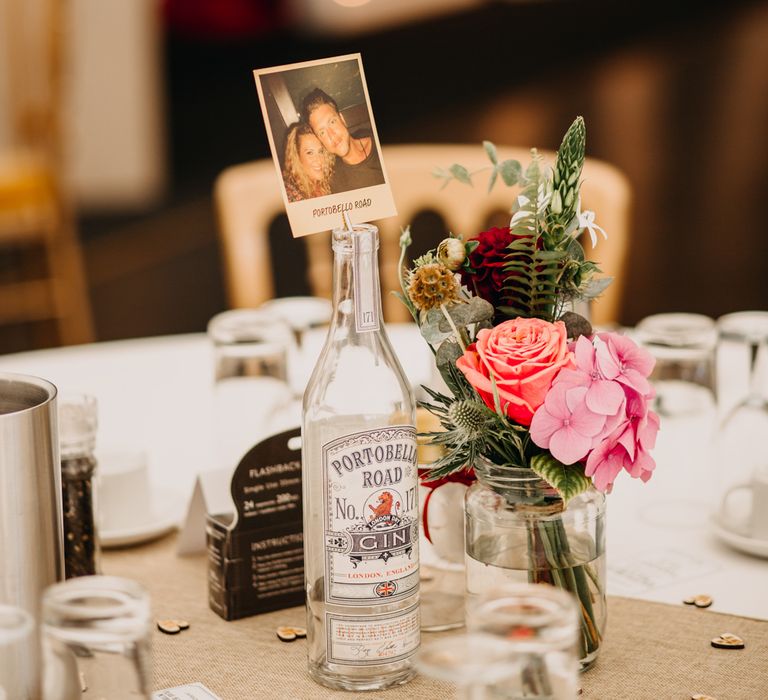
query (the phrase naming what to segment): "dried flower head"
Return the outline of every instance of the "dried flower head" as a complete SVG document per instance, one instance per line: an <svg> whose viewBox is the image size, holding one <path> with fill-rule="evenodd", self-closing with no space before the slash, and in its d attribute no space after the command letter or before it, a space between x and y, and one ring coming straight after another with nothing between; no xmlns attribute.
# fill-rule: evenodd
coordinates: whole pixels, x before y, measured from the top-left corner
<svg viewBox="0 0 768 700"><path fill-rule="evenodd" d="M440 263L430 263L419 266L412 271L407 291L410 298L417 309L425 311L438 307L443 304L458 301L459 297L459 286L452 272L444 265Z"/></svg>
<svg viewBox="0 0 768 700"><path fill-rule="evenodd" d="M456 271L462 266L466 258L466 251L464 243L460 240L456 238L446 238L440 242L437 248L437 257L449 270Z"/></svg>

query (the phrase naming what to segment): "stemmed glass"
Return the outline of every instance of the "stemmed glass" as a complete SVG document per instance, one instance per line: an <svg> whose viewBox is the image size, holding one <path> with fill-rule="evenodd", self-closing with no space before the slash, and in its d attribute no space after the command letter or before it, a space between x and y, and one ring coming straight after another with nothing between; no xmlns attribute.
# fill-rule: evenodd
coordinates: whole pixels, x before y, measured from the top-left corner
<svg viewBox="0 0 768 700"><path fill-rule="evenodd" d="M718 527L742 536L768 540L768 443L765 438L768 433L768 399L765 392L768 348L768 312L753 311L729 314L720 318L718 322L721 361L728 364L734 386L724 387L723 417L718 436L718 469L719 483L715 520ZM739 355L742 363L748 366L747 377L736 377L732 370L738 365ZM740 392L743 398L733 405Z"/></svg>

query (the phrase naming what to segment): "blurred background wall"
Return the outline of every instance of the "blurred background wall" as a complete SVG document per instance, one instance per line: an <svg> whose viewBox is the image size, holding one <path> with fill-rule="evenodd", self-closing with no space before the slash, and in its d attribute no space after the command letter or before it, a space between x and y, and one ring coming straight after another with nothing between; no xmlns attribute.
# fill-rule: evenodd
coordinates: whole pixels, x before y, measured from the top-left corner
<svg viewBox="0 0 768 700"><path fill-rule="evenodd" d="M209 317L226 306L211 196L213 180L226 166L269 155L251 69L361 51L381 143L491 141L553 149L575 115L584 114L588 130L587 155L611 162L627 173L635 193L631 263L621 321L630 324L653 312L687 310L716 316L731 310L768 307L768 242L764 211L768 193L768 2L695 3L562 1L419 0L65 0L66 170L75 201L98 340L203 330ZM0 353L52 343L49 333L19 324L0 327ZM19 65L4 56L0 79L0 147L9 143L7 100L2 97ZM302 275L281 260L281 294L307 291ZM0 275L11 274L16 262L0 246ZM18 0L0 0L0 21L7 20L7 5Z"/></svg>

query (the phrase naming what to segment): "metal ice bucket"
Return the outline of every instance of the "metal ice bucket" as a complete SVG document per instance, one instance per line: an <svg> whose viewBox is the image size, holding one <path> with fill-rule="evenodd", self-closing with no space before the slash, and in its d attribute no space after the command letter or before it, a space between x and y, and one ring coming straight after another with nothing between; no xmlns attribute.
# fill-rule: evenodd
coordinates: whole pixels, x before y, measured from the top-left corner
<svg viewBox="0 0 768 700"><path fill-rule="evenodd" d="M64 572L60 472L57 422L56 387L48 381L30 376L0 373L0 604L14 605L26 610L39 622L41 595L47 586L63 579ZM31 657L25 668L18 671L35 677L28 682L36 686L40 666ZM36 655L36 648L30 650L30 655Z"/></svg>

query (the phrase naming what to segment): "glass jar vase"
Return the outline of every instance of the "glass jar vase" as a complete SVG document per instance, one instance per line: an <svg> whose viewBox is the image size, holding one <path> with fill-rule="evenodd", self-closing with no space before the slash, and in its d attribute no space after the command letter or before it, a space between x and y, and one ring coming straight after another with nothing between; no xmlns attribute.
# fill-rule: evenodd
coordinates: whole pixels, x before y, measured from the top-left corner
<svg viewBox="0 0 768 700"><path fill-rule="evenodd" d="M591 666L597 657L606 623L605 568L605 496L592 488L573 498L566 505L555 490L528 468L495 465L480 457L474 466L478 481L467 491L465 505L466 588L468 605L494 588L509 583L547 583L571 592L576 598L581 613L580 648L579 656L583 671Z"/></svg>

